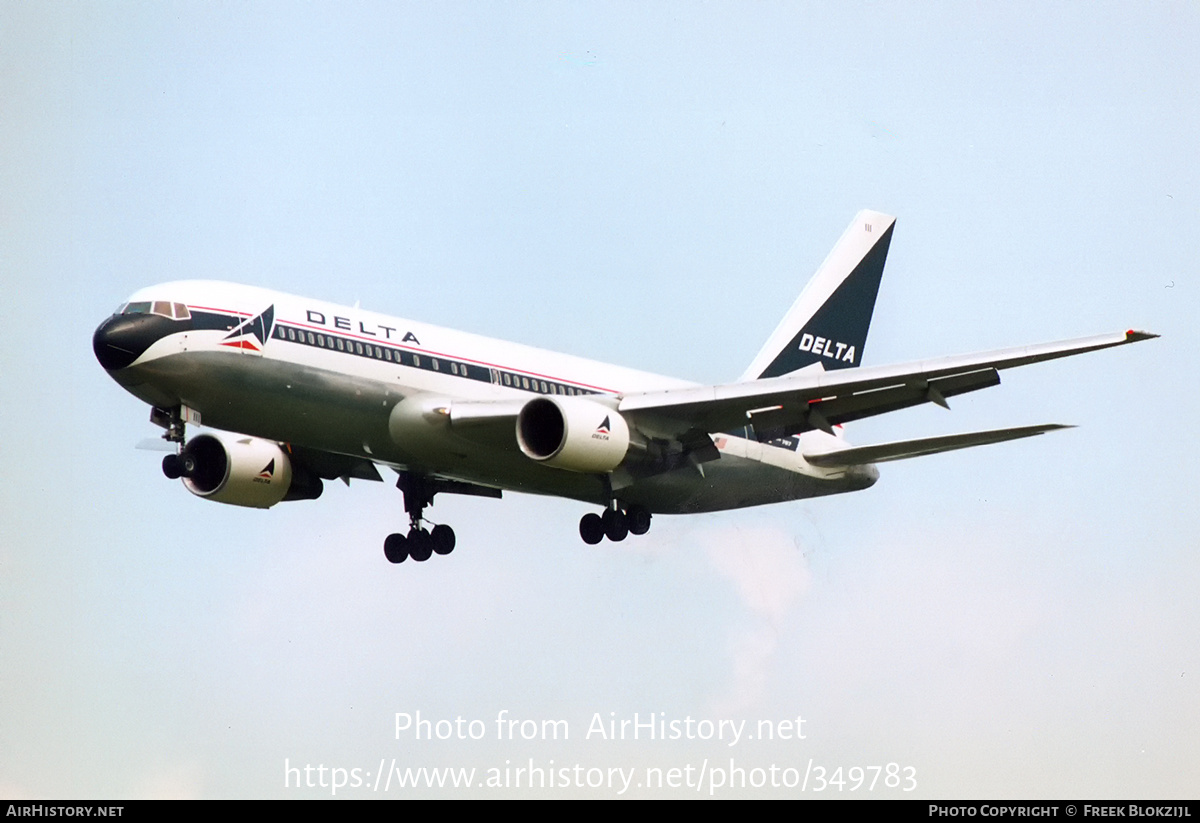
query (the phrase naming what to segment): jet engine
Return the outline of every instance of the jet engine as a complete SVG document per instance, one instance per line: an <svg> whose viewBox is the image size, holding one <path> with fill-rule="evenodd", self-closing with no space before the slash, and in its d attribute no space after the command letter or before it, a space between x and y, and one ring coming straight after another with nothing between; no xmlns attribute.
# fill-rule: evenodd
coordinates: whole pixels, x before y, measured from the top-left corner
<svg viewBox="0 0 1200 823"><path fill-rule="evenodd" d="M202 434L192 438L179 455L169 455L164 461L164 472L171 476L182 476L185 487L195 495L218 502L256 508L268 508L281 501L318 498L323 490L322 480L301 468L294 466L287 452L277 443L247 436Z"/></svg>
<svg viewBox="0 0 1200 823"><path fill-rule="evenodd" d="M516 435L520 448L530 458L550 466L583 473L605 473L613 470L624 460L630 446L630 428L619 412L602 404L579 397L545 396L531 400L523 406L517 418Z"/></svg>

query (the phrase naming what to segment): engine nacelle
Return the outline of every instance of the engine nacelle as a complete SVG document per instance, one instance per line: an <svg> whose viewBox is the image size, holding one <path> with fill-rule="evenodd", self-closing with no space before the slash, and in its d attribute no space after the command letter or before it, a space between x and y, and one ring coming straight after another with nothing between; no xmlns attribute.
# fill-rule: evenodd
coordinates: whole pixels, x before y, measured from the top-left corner
<svg viewBox="0 0 1200 823"><path fill-rule="evenodd" d="M324 486L319 478L294 468L285 450L277 443L247 436L203 434L189 439L180 456L184 472L183 482L186 488L195 495L221 503L259 508L268 508L283 500L314 499L320 496Z"/></svg>
<svg viewBox="0 0 1200 823"><path fill-rule="evenodd" d="M585 473L606 473L613 470L624 460L630 445L630 431L627 423L619 412L602 404L582 398L565 396L544 396L528 401L517 417L516 434L520 448L530 458L558 468Z"/></svg>

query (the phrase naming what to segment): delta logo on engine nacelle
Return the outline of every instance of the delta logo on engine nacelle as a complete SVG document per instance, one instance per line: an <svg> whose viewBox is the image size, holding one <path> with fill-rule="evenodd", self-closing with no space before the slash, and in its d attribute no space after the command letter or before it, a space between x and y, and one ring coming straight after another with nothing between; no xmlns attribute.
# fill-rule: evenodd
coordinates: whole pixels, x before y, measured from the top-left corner
<svg viewBox="0 0 1200 823"><path fill-rule="evenodd" d="M253 482L266 484L270 484L274 478L275 472L275 460L272 458L268 464L263 468L253 480Z"/></svg>
<svg viewBox="0 0 1200 823"><path fill-rule="evenodd" d="M602 422L592 435L593 439L609 441L611 428L610 418L606 415Z"/></svg>

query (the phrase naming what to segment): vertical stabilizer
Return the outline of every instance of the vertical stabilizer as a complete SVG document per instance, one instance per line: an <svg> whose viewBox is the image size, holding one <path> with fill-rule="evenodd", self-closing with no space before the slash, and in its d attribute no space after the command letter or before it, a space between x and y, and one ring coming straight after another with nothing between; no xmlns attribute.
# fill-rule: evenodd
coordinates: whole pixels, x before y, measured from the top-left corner
<svg viewBox="0 0 1200 823"><path fill-rule="evenodd" d="M818 363L826 370L856 367L860 364L895 222L894 216L864 210L857 215L742 377L743 381L784 375Z"/></svg>

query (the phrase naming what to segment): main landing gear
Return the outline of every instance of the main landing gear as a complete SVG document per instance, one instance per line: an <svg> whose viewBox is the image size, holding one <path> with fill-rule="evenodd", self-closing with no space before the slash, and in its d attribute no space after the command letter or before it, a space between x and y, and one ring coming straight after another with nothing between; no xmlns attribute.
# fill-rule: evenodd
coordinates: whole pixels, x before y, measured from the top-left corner
<svg viewBox="0 0 1200 823"><path fill-rule="evenodd" d="M651 520L651 514L645 507L635 504L622 509L616 500L602 514L590 513L582 517L579 527L580 535L584 542L590 545L598 544L606 537L610 540L616 542L624 540L628 534L642 535L649 531Z"/></svg>
<svg viewBox="0 0 1200 823"><path fill-rule="evenodd" d="M433 504L434 493L427 478L405 472L400 475L397 485L404 493L405 511L410 515L410 528L407 534L392 533L384 541L384 555L390 563L400 563L411 557L415 562L424 562L434 554L446 555L452 552L457 541L453 529L443 523L428 530L422 526L424 508Z"/></svg>
<svg viewBox="0 0 1200 823"><path fill-rule="evenodd" d="M418 563L427 560L435 553L441 555L449 554L455 548L456 538L452 528L444 524L435 525L431 531L419 526L419 520L414 518L407 535L396 533L388 535L384 542L384 554L390 563L400 563L410 557Z"/></svg>

